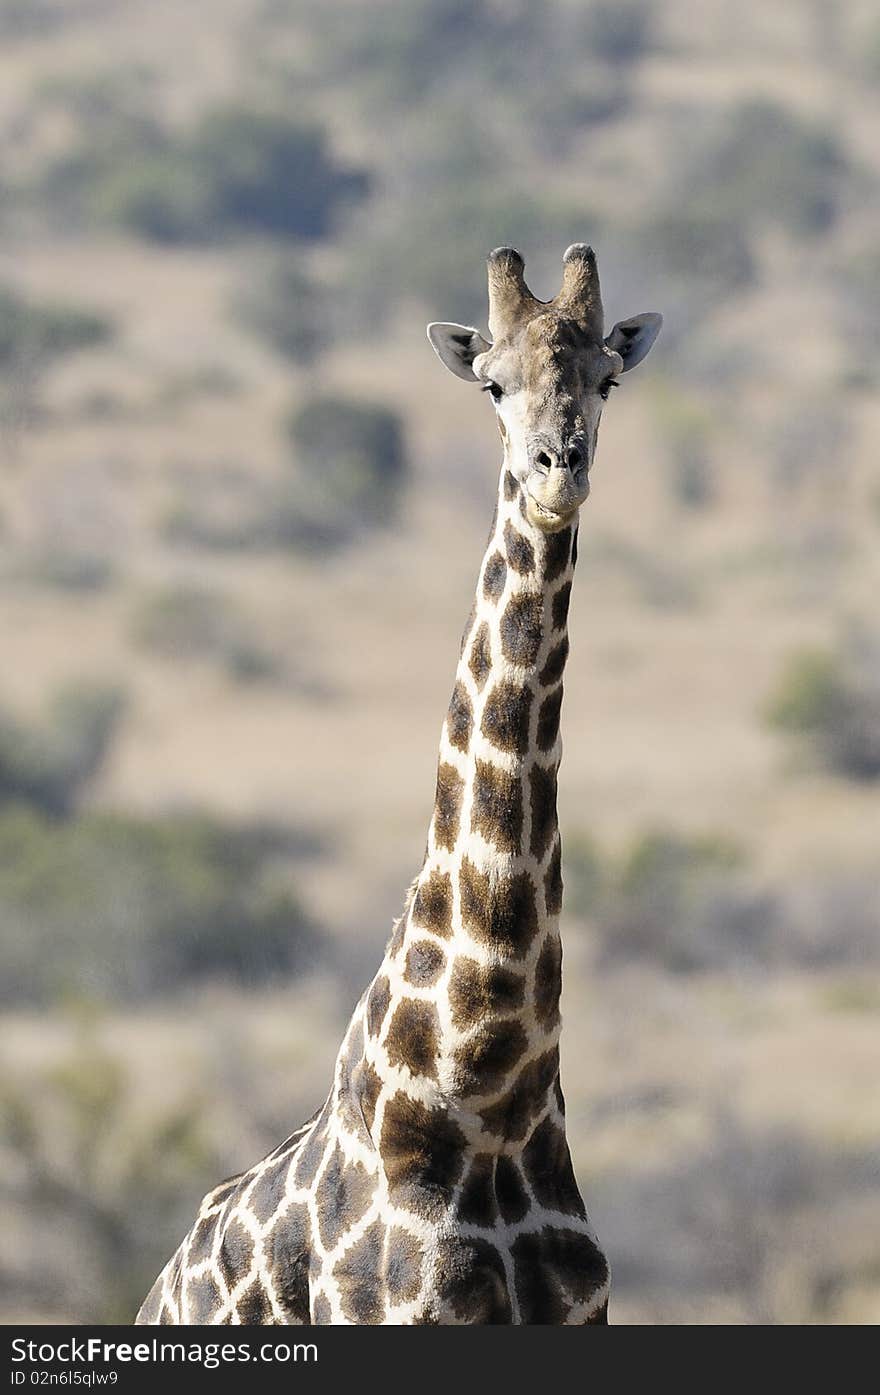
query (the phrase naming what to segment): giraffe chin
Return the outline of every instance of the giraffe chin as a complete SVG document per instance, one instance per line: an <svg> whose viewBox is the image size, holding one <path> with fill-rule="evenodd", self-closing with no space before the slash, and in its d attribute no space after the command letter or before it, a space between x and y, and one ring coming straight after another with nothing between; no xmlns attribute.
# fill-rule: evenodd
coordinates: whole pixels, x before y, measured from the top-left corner
<svg viewBox="0 0 880 1395"><path fill-rule="evenodd" d="M526 515L530 523L541 531L549 533L558 532L570 524L577 514L582 500L573 507L564 511L556 511L542 504L527 492Z"/></svg>

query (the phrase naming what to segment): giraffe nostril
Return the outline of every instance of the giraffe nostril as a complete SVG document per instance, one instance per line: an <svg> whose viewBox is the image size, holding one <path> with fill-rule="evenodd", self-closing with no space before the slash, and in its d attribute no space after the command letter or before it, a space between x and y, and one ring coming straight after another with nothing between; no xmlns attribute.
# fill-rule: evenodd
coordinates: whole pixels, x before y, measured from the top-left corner
<svg viewBox="0 0 880 1395"><path fill-rule="evenodd" d="M535 455L535 463L542 468L548 470L550 469L553 463L549 455L546 451L542 450Z"/></svg>
<svg viewBox="0 0 880 1395"><path fill-rule="evenodd" d="M568 451L566 459L569 467L573 472L582 464L582 453L577 447L573 447Z"/></svg>

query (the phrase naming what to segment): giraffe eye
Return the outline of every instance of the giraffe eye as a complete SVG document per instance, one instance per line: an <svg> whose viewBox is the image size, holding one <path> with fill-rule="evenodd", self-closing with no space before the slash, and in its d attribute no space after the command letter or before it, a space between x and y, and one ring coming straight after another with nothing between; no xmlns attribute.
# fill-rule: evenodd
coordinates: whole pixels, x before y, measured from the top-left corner
<svg viewBox="0 0 880 1395"><path fill-rule="evenodd" d="M620 386L615 378L609 377L601 383L598 390L600 396L603 401L607 401L610 394L611 389Z"/></svg>
<svg viewBox="0 0 880 1395"><path fill-rule="evenodd" d="M490 381L483 386L482 391L489 392L494 402L499 401L503 395L503 390L495 381Z"/></svg>

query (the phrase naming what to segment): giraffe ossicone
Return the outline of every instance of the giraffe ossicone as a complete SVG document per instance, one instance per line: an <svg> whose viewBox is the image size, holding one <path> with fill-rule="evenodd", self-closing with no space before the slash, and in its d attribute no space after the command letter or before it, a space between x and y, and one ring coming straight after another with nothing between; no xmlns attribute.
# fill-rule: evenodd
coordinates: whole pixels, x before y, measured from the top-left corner
<svg viewBox="0 0 880 1395"><path fill-rule="evenodd" d="M504 448L495 514L441 737L435 797L425 857L377 973L352 1014L324 1108L256 1166L207 1193L192 1228L158 1278L136 1318L139 1323L378 1324L493 1323L585 1324L606 1322L610 1273L580 1195L569 1155L559 1074L562 875L555 795L561 752L559 729L579 510L587 496L602 406L621 375L642 360L659 332L661 316L647 313L618 323L606 336L595 255L577 243L565 253L562 290L553 302L538 302L525 283L522 256L508 247L489 257L489 340L472 327L436 323L427 330L438 356L456 375L487 390L494 404Z"/></svg>

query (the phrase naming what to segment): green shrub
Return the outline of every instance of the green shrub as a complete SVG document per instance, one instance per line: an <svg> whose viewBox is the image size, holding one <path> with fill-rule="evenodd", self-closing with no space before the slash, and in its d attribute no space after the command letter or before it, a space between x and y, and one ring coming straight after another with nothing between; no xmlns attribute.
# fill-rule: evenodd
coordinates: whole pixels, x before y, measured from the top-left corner
<svg viewBox="0 0 880 1395"><path fill-rule="evenodd" d="M217 661L232 677L244 681L277 677L280 672L278 660L255 639L251 623L226 597L213 591L193 586L172 586L152 592L139 602L133 618L132 633L137 644L163 658L181 662L195 659Z"/></svg>
<svg viewBox="0 0 880 1395"><path fill-rule="evenodd" d="M649 1321L657 1321L657 1294L663 1293L663 1322L686 1324L703 1319L752 1325L824 1325L847 1320L847 1300L852 1294L875 1294L880 1255L875 1229L868 1219L880 1205L880 1176L870 1146L858 1136L824 1136L814 1129L802 1133L786 1125L756 1126L728 1088L729 1075L716 1072L714 1062L705 1072L716 1080L714 1103L702 1118L700 1138L676 1145L659 1163L640 1158L638 1167L605 1168L591 1184L591 1201L606 1233L615 1235L615 1284L621 1303L641 1306ZM669 1129L682 1101L679 1084L658 1082L632 1097L633 1110L654 1121L654 1130ZM787 1063L793 1091L801 1068L809 1079L808 1061ZM710 1027L702 1041L714 1041Z"/></svg>
<svg viewBox="0 0 880 1395"><path fill-rule="evenodd" d="M366 195L368 183L365 173L339 168L330 155L324 130L279 115L231 107L212 111L201 122L194 136L190 157L193 170L209 187L217 221L225 226L307 238L322 238L330 231L339 205Z"/></svg>
<svg viewBox="0 0 880 1395"><path fill-rule="evenodd" d="M256 232L285 237L322 238L331 230L341 209L367 194L367 179L363 171L344 168L334 160L323 128L279 114L224 106L207 112L191 132L173 136L148 119L123 110L120 124L108 121L109 134L86 132L83 143L52 163L43 178L44 197L64 217L74 214L90 222L118 224L147 239L162 242L199 242L230 234Z"/></svg>
<svg viewBox="0 0 880 1395"><path fill-rule="evenodd" d="M581 34L590 51L605 62L617 65L632 63L645 55L652 43L654 18L653 9L647 0L593 0L584 10L581 20Z"/></svg>
<svg viewBox="0 0 880 1395"><path fill-rule="evenodd" d="M685 206L661 207L640 226L635 240L637 246L652 262L656 259L664 270L691 283L696 281L728 292L748 286L755 281L756 268L748 232L741 219L713 207L706 208L687 200Z"/></svg>
<svg viewBox="0 0 880 1395"><path fill-rule="evenodd" d="M736 224L759 222L775 223L798 235L827 231L839 214L844 183L851 169L839 136L826 122L813 123L772 102L748 102L729 113L691 171L692 203Z"/></svg>
<svg viewBox="0 0 880 1395"><path fill-rule="evenodd" d="M116 573L114 563L107 557L88 551L75 550L57 546L30 550L12 570L12 579L28 585L63 591L88 592L103 590L113 582Z"/></svg>
<svg viewBox="0 0 880 1395"><path fill-rule="evenodd" d="M250 985L302 966L317 944L311 926L278 863L285 844L273 830L228 827L206 816L178 814L152 818L93 812L60 823L20 806L0 813L0 920L4 927L0 956L0 993L7 1004L46 1002L63 993L85 998L141 998L219 977Z"/></svg>
<svg viewBox="0 0 880 1395"><path fill-rule="evenodd" d="M640 56L650 42L651 18L647 0L619 0L614 6L594 1L586 8L558 0L541 0L501 5L489 0L412 0L404 7L396 0L377 0L368 7L339 0L331 7L317 7L310 23L311 65L326 86L342 83L361 109L384 120L403 109L415 119L425 114L432 130L453 109L462 110L461 91L481 92L481 110L491 116L481 127L481 142L491 138L490 127L496 122L508 140L516 130L518 139L558 150L580 128L615 114L629 98L620 79L620 68ZM408 150L417 153L411 138Z"/></svg>
<svg viewBox="0 0 880 1395"><path fill-rule="evenodd" d="M590 919L596 930L601 958L607 962L655 962L675 972L692 972L749 959L764 952L751 921L755 903L753 896L734 895L743 859L740 849L728 839L710 836L688 837L664 829L640 834L620 857L601 860L592 841L575 840L565 851L564 868L572 912Z"/></svg>
<svg viewBox="0 0 880 1395"><path fill-rule="evenodd" d="M711 444L714 427L712 414L702 400L692 394L675 390L669 385L664 385L655 392L655 414L659 433L669 461L671 490L676 500L686 508L705 508L714 501L715 483L711 455Z"/></svg>
<svg viewBox="0 0 880 1395"><path fill-rule="evenodd" d="M308 515L316 521L343 527L365 523L378 523L395 514L408 470L402 422L396 412L382 405L329 396L315 398L293 410L287 422L288 436L296 456L302 495Z"/></svg>
<svg viewBox="0 0 880 1395"><path fill-rule="evenodd" d="M559 281L559 249L584 238L586 228L593 239L600 239L603 224L593 205L548 194L537 197L499 179L492 170L479 169L464 178L445 176L442 185L415 193L395 218L370 240L362 239L351 254L351 282L346 287L349 305L359 307L364 326L372 332L404 293L415 296L435 317L468 323L482 323L486 312L486 255L493 247L504 244L544 250L544 257L532 256L529 266L529 282L538 288L545 276L556 289ZM465 146L464 156L472 162L472 152ZM362 275L365 264L370 268L369 278Z"/></svg>
<svg viewBox="0 0 880 1395"><path fill-rule="evenodd" d="M49 815L65 816L70 814L84 790L100 769L117 729L124 705L119 689L79 685L62 689L52 700L46 721L32 727L8 713L0 713L0 808L9 802L22 801Z"/></svg>
<svg viewBox="0 0 880 1395"><path fill-rule="evenodd" d="M823 763L839 774L851 779L870 780L880 778L880 675L871 663L862 664L822 651L803 651L789 657L766 708L766 716L771 726L799 737L813 746Z"/></svg>
<svg viewBox="0 0 880 1395"><path fill-rule="evenodd" d="M238 298L236 309L241 321L282 355L296 362L308 362L314 360L329 342L330 328L325 296L303 267L301 262L288 259L274 265L264 279Z"/></svg>
<svg viewBox="0 0 880 1395"><path fill-rule="evenodd" d="M606 890L607 869L595 840L585 834L581 833L565 840L563 856L566 906L574 915L583 917L592 916L600 906Z"/></svg>
<svg viewBox="0 0 880 1395"><path fill-rule="evenodd" d="M832 655L826 651L806 650L793 655L787 662L766 710L767 719L772 726L785 731L801 733L816 732L832 721L841 694L841 682L838 665Z"/></svg>
<svg viewBox="0 0 880 1395"><path fill-rule="evenodd" d="M107 160L106 167L85 175L89 215L98 224L117 224L150 241L170 243L198 242L210 237L217 228L217 215L210 186L201 172L194 168L186 155L173 147L156 151L128 152Z"/></svg>
<svg viewBox="0 0 880 1395"><path fill-rule="evenodd" d="M42 303L31 300L10 287L0 287L0 371L7 370L19 362L42 363L106 342L112 335L112 326L105 317L83 308L50 302Z"/></svg>
<svg viewBox="0 0 880 1395"><path fill-rule="evenodd" d="M619 871L617 886L623 897L642 898L680 896L688 879L707 873L727 872L741 864L742 854L729 839L710 836L688 838L662 830L657 830L640 835L624 855Z"/></svg>
<svg viewBox="0 0 880 1395"><path fill-rule="evenodd" d="M751 873L741 847L722 835L689 836L662 827L639 835L617 856L602 855L590 838L567 839L563 853L567 912L590 922L602 964L643 963L659 965L672 973L748 973L783 966L810 968L850 965L861 969L877 963L880 956L880 877L873 866L821 869L809 875L769 883Z"/></svg>
<svg viewBox="0 0 880 1395"><path fill-rule="evenodd" d="M10 1224L26 1220L32 1243L40 1248L41 1262L16 1273L17 1300L37 1312L63 1315L67 1321L129 1323L167 1255L170 1235L178 1239L191 1221L193 1201L204 1189L203 1178L217 1174L219 1149L208 1141L203 1101L193 1096L170 1109L162 1103L162 1090L152 1102L130 1081L124 1065L102 1040L96 1022L82 1017L67 1055L56 1064L40 1069L26 1084L0 1083L0 1123L9 1160L14 1160L3 1202Z"/></svg>
<svg viewBox="0 0 880 1395"><path fill-rule="evenodd" d="M63 13L57 4L53 5L49 0L0 0L0 36L14 40L44 35L63 23Z"/></svg>

